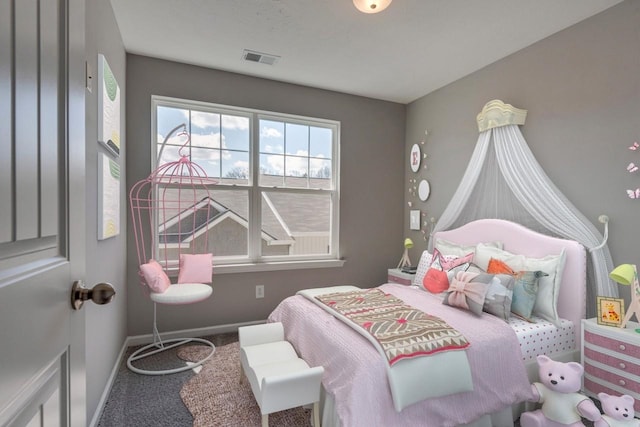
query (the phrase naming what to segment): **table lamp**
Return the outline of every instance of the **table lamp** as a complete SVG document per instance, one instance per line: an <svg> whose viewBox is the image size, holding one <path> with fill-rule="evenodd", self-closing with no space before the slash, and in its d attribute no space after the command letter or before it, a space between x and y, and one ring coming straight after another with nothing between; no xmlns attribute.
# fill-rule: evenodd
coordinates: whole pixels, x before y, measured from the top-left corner
<svg viewBox="0 0 640 427"><path fill-rule="evenodd" d="M412 248L413 247L413 243L411 239L407 237L404 241L404 250L403 255L397 267L398 268L402 268L406 266L410 267L411 266L411 262L408 253L408 249Z"/></svg>
<svg viewBox="0 0 640 427"><path fill-rule="evenodd" d="M638 321L640 321L640 285L636 265L632 264L622 264L617 267L610 273L609 277L619 284L632 286L631 293L631 302L626 312L626 314L620 326L621 328L625 328L627 323L633 314L635 314Z"/></svg>

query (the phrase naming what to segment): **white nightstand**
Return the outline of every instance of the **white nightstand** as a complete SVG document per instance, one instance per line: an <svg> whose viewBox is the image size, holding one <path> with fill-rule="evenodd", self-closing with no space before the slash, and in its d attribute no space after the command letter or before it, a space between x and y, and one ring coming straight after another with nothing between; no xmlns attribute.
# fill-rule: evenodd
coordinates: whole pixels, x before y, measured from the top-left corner
<svg viewBox="0 0 640 427"><path fill-rule="evenodd" d="M582 319L582 338L581 361L585 371L583 378L583 392L592 397L597 398L597 393L602 392L614 395L627 394L635 398L635 416L640 418L640 333L635 332L635 329L640 327L638 323L628 321L627 328L623 329L616 327L599 325L594 317L593 319Z"/></svg>
<svg viewBox="0 0 640 427"><path fill-rule="evenodd" d="M393 269L388 269L388 277L387 279L389 283L396 283L406 285L411 285L416 274L411 274L402 272L401 269L395 268Z"/></svg>

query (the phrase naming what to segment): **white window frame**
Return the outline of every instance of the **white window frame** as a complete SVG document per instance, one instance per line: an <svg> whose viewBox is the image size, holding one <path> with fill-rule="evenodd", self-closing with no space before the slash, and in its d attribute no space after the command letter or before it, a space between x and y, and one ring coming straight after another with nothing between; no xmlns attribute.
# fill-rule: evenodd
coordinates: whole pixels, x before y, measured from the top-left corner
<svg viewBox="0 0 640 427"><path fill-rule="evenodd" d="M247 256L227 257L214 257L215 273L227 273L333 267L344 266L344 260L340 259L339 239L340 185L339 181L340 159L340 122L336 121L211 103L153 95L151 99L151 166L153 171L157 166L157 106L163 106L204 111L220 114L230 114L248 117L250 122L249 161L250 177L248 185L217 184L211 187L212 190L237 190L245 188L248 192L249 214L248 252ZM330 128L333 134L332 149L332 189L319 189L259 186L260 148L260 120L272 120L304 125ZM329 194L331 199L330 238L330 252L326 254L271 256L260 255L262 228L260 222L263 192L277 192L307 194Z"/></svg>

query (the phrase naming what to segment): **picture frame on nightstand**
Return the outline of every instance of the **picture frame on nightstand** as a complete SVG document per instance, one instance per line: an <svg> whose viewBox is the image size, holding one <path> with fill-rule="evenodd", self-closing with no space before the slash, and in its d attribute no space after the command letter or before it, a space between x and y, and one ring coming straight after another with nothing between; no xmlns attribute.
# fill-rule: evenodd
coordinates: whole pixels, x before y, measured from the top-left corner
<svg viewBox="0 0 640 427"><path fill-rule="evenodd" d="M596 318L598 324L603 325L620 327L624 318L625 312L625 308L624 299L600 296L597 296L597 312L598 314Z"/></svg>

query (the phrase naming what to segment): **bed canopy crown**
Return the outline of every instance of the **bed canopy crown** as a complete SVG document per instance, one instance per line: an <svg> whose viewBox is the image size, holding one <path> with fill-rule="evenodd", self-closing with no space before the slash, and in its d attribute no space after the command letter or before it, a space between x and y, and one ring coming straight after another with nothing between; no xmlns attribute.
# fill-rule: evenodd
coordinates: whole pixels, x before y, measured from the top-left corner
<svg viewBox="0 0 640 427"><path fill-rule="evenodd" d="M477 143L459 186L432 231L448 230L478 219L491 218L503 219L519 223L541 233L577 241L588 249L588 263L587 316L594 316L596 311L595 303L597 295L618 297L617 287L609 280L608 273L613 267L608 245L601 245L603 237L597 229L561 192L546 174L531 152L518 126L525 123L527 110L516 108L499 100L492 100L487 103L477 117L479 135Z"/></svg>

